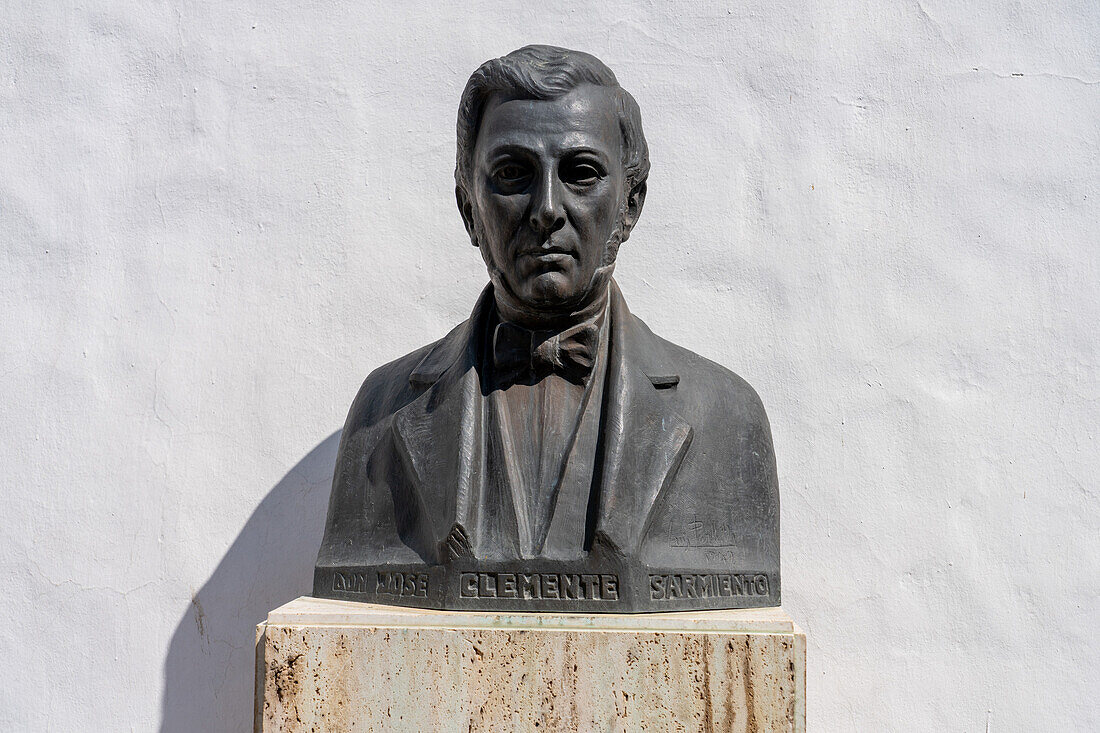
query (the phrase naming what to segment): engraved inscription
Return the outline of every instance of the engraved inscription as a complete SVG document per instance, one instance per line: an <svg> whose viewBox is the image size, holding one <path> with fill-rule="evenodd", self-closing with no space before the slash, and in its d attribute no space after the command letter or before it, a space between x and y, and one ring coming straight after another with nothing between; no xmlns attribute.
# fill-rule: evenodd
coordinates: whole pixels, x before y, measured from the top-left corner
<svg viewBox="0 0 1100 733"><path fill-rule="evenodd" d="M769 583L766 575L749 573L717 574L669 573L649 575L651 599L656 600L673 600L683 598L700 598L769 595Z"/></svg>
<svg viewBox="0 0 1100 733"><path fill-rule="evenodd" d="M364 593L368 591L367 573L359 572L345 572L337 571L333 573L333 590L354 593Z"/></svg>
<svg viewBox="0 0 1100 733"><path fill-rule="evenodd" d="M378 594L402 597L427 597L428 573L377 572L376 590Z"/></svg>
<svg viewBox="0 0 1100 733"><path fill-rule="evenodd" d="M429 574L425 573L377 572L372 583L369 578L371 574L363 572L346 572L336 571L333 575L333 590L354 593L366 593L372 590L375 594L399 597L428 597Z"/></svg>
<svg viewBox="0 0 1100 733"><path fill-rule="evenodd" d="M467 572L460 575L460 595L465 598L491 598L529 600L538 599L612 601L619 600L619 578L612 574L529 573L521 572Z"/></svg>

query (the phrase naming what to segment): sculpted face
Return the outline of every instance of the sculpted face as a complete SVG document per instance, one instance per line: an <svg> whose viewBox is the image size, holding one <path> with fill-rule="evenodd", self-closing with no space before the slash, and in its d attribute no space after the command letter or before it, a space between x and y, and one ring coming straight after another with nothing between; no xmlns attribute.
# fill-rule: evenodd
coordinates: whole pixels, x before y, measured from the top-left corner
<svg viewBox="0 0 1100 733"><path fill-rule="evenodd" d="M472 227L486 261L522 306L539 311L558 311L578 307L596 295L594 277L598 268L610 263L605 256L609 241L623 223L624 187L622 136L609 89L586 84L555 100L491 99L485 108L475 145L469 190L472 207L462 207L468 227Z"/></svg>

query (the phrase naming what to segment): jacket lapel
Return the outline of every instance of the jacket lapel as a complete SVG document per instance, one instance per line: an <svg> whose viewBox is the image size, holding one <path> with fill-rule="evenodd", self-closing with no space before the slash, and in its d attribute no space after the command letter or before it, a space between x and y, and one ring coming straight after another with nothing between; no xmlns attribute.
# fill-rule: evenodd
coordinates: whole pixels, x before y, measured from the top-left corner
<svg viewBox="0 0 1100 733"><path fill-rule="evenodd" d="M415 509L420 514L413 521L423 541L438 552L438 561L444 562L472 554L467 530L474 515L481 484L483 428L480 378L476 367L479 332L491 294L491 288L485 288L470 319L442 339L411 373L409 381L418 386L431 385L419 397L395 413L393 423L395 443L409 480L419 501Z"/></svg>
<svg viewBox="0 0 1100 733"><path fill-rule="evenodd" d="M603 434L604 458L600 483L599 512L594 538L594 549L602 545L615 554L636 552L648 529L655 506L665 494L686 454L693 435L693 428L669 406L680 378L663 345L643 323L630 314L616 284L611 282L611 331L608 380Z"/></svg>

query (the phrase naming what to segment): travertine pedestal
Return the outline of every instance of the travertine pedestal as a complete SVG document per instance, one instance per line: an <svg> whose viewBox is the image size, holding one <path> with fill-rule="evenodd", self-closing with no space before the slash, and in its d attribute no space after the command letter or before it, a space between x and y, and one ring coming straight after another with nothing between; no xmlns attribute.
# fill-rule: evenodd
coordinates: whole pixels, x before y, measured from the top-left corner
<svg viewBox="0 0 1100 733"><path fill-rule="evenodd" d="M805 637L781 608L626 615L535 614L431 611L302 597L276 610L258 627L256 731L750 731L755 732L805 731Z"/></svg>

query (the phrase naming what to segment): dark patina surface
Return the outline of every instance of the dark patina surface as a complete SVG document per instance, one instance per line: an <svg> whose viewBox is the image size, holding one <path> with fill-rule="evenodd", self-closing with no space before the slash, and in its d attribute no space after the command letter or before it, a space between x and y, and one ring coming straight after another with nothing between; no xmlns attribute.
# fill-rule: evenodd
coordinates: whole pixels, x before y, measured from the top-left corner
<svg viewBox="0 0 1100 733"><path fill-rule="evenodd" d="M748 384L729 370L654 335L628 308L611 275L620 246L629 236L644 204L649 163L638 107L604 64L584 53L533 45L482 65L471 78L460 102L455 194L467 231L486 262L491 279L467 320L442 339L374 371L365 381L352 406L342 436L325 534L315 570L314 596L447 609L631 612L775 606L780 603L779 496L769 425L760 400Z"/></svg>

